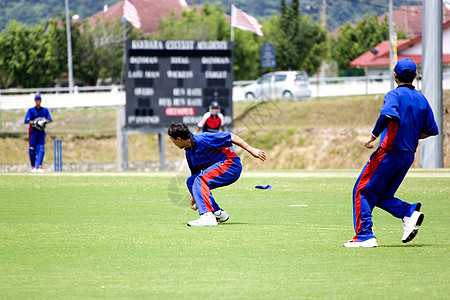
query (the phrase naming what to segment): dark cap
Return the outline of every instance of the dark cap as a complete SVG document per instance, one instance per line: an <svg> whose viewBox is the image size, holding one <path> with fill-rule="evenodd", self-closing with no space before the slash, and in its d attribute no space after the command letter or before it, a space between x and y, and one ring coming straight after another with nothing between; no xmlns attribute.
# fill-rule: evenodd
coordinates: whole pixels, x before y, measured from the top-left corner
<svg viewBox="0 0 450 300"><path fill-rule="evenodd" d="M210 105L210 108L215 108L219 109L220 107L220 106L217 101L213 101Z"/></svg>
<svg viewBox="0 0 450 300"><path fill-rule="evenodd" d="M403 58L399 60L398 61L394 67L394 71L398 74L399 74L407 76L414 75L416 72L416 65L412 59L408 58Z"/></svg>
<svg viewBox="0 0 450 300"><path fill-rule="evenodd" d="M40 94L36 94L34 98L34 100L41 99L41 95Z"/></svg>

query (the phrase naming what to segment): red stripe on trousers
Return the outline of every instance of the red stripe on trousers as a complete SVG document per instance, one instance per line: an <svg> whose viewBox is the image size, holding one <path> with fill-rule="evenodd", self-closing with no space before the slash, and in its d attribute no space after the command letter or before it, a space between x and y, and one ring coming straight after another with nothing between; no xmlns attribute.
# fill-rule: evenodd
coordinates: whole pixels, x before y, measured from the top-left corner
<svg viewBox="0 0 450 300"><path fill-rule="evenodd" d="M29 127L28 133L28 137L29 147L30 145L30 140L31 136L30 138L32 129L31 124Z"/></svg>
<svg viewBox="0 0 450 300"><path fill-rule="evenodd" d="M391 151L392 151L394 143L398 130L399 122L390 122L388 125L387 133L382 143L381 148Z"/></svg>
<svg viewBox="0 0 450 300"><path fill-rule="evenodd" d="M385 150L380 148L374 156L369 162L366 167L361 177L357 187L355 198L355 219L356 217L355 232L357 233L361 231L361 193L368 183L373 175L375 171L386 154ZM355 235L354 240L356 241L358 240L357 235Z"/></svg>
<svg viewBox="0 0 450 300"><path fill-rule="evenodd" d="M210 180L216 178L221 175L225 173L234 162L230 159L227 159L221 164L216 168L201 176L201 185L202 197L204 201L207 211L210 212L214 211L214 210L209 200L210 192L209 186L207 184Z"/></svg>

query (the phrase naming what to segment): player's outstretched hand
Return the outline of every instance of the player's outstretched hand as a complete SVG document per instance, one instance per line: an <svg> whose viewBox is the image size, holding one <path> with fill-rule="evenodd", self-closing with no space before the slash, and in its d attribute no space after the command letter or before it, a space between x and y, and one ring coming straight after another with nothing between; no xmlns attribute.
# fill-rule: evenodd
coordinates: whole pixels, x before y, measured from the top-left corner
<svg viewBox="0 0 450 300"><path fill-rule="evenodd" d="M252 156L261 160L264 161L266 160L266 153L262 150L255 148L252 147L243 140L243 139L236 135L230 132L232 144L233 143L239 146L244 149L252 155Z"/></svg>
<svg viewBox="0 0 450 300"><path fill-rule="evenodd" d="M252 148L251 152L249 152L253 155L252 156L261 160L264 161L266 160L266 153L262 150L256 148Z"/></svg>
<svg viewBox="0 0 450 300"><path fill-rule="evenodd" d="M376 140L376 138L372 135L370 135L367 139L365 143L365 147L369 148L370 149L371 149L375 146L371 144L373 143L372 142Z"/></svg>

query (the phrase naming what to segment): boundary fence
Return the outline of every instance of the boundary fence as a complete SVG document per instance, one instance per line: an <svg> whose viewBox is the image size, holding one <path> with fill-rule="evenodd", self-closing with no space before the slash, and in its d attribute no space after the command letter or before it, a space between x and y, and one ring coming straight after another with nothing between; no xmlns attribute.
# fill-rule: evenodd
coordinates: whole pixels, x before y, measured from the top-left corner
<svg viewBox="0 0 450 300"><path fill-rule="evenodd" d="M40 92L43 95L46 106L52 108L90 107L113 106L121 106L125 104L125 95L124 86L120 85L111 85L107 86L93 86L81 87L75 86L73 94L69 94L69 87L47 88L5 89L0 89L0 110L6 111L11 110L21 110L29 108L33 103L30 96ZM385 94L391 89L390 80L390 76L383 76L335 77L310 77L311 98L330 97L362 95ZM233 101L246 101L244 93L244 87L256 81L233 81ZM450 72L443 73L443 90L450 90ZM414 84L419 91L422 87L421 79L416 79Z"/></svg>

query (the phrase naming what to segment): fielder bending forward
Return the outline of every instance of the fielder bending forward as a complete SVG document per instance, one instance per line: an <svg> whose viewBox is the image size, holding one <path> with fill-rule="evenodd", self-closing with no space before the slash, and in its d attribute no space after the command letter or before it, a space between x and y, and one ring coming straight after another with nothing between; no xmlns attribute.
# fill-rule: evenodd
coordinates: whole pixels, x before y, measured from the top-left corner
<svg viewBox="0 0 450 300"><path fill-rule="evenodd" d="M172 123L168 130L168 134L173 143L179 148L185 150L186 159L192 174L187 180L187 186L191 195L191 208L198 211L200 218L196 220L188 222L187 226L217 226L219 222L223 222L227 221L229 217L227 213L221 209L213 197L211 191L213 189L229 185L237 181L241 173L242 169L240 158L231 148L232 144L236 144L249 152L252 156L265 162L266 156L264 151L252 147L239 137L229 132L208 133L192 134L184 123Z"/></svg>
<svg viewBox="0 0 450 300"><path fill-rule="evenodd" d="M381 134L379 146L363 169L355 184L353 191L353 206L354 226L356 234L353 239L343 245L346 247L377 247L377 242L372 230L372 210L376 206L403 220L403 230L402 243L410 242L416 235L424 217L420 211L421 203L410 204L399 199L394 196L414 160L415 152L418 145L418 140L439 134L438 128L431 108L426 98L411 85L416 75L416 64L409 58L402 58L397 63L394 69L395 80L399 87L386 94L380 115L371 134L364 143L367 148L373 148L372 142Z"/></svg>

